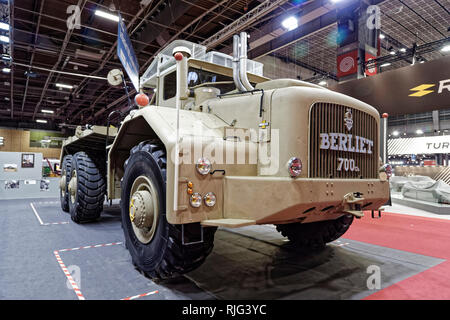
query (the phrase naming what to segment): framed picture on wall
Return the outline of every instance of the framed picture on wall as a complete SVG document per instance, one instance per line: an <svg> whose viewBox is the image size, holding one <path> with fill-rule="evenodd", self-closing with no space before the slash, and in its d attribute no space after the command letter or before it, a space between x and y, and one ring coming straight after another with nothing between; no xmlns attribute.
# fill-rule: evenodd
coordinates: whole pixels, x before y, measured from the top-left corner
<svg viewBox="0 0 450 320"><path fill-rule="evenodd" d="M22 159L21 164L22 168L34 168L35 156L34 154L22 154Z"/></svg>

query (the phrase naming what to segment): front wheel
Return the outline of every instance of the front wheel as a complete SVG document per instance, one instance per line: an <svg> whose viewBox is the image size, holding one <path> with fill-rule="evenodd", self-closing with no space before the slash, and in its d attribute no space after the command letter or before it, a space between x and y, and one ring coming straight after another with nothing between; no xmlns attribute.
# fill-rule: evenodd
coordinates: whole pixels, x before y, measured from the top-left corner
<svg viewBox="0 0 450 320"><path fill-rule="evenodd" d="M295 246L296 248L304 250L315 250L324 248L326 244L340 238L349 228L353 221L354 217L353 215L344 215L337 219L333 220L328 220L309 223L296 223L276 225L277 230L284 236L288 238Z"/></svg>
<svg viewBox="0 0 450 320"><path fill-rule="evenodd" d="M182 226L169 224L166 217L166 154L162 145L148 141L142 142L131 150L129 159L125 163L125 171L122 182L121 206L122 222L126 244L131 256L132 260L136 267L152 278L167 279L189 272L202 264L213 248L214 234L217 228L203 228L203 242L186 246L182 244ZM185 231L185 241L189 242L195 239L199 239L200 226L196 224L184 225Z"/></svg>

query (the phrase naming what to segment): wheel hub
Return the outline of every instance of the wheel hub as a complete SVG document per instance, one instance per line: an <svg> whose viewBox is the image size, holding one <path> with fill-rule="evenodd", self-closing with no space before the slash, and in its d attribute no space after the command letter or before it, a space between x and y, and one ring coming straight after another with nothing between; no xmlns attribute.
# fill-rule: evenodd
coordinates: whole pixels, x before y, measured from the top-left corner
<svg viewBox="0 0 450 320"><path fill-rule="evenodd" d="M150 242L152 239L156 230L158 222L159 206L158 193L153 182L147 176L139 176L134 182L130 191L129 212L129 216L134 234L140 242L145 244Z"/></svg>
<svg viewBox="0 0 450 320"><path fill-rule="evenodd" d="M152 199L150 192L145 190L141 190L135 192L132 197L130 203L130 208L129 212L130 216L130 219L135 226L139 228L149 228L152 226L154 217L154 211Z"/></svg>
<svg viewBox="0 0 450 320"><path fill-rule="evenodd" d="M66 186L66 182L67 180L65 172L64 173L63 171L62 176L60 180L60 189L63 196L65 196Z"/></svg>
<svg viewBox="0 0 450 320"><path fill-rule="evenodd" d="M74 203L75 203L76 196L77 190L77 174L75 170L73 170L72 175L72 177L68 185L68 189L70 197L71 202Z"/></svg>

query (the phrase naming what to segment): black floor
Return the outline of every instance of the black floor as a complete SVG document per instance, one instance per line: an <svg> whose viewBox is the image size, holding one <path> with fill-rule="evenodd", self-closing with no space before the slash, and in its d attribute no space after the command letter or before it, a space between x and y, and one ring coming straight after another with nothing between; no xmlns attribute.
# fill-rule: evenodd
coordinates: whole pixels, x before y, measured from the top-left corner
<svg viewBox="0 0 450 320"><path fill-rule="evenodd" d="M381 271L381 287L383 288L427 269L442 262L438 259L344 239L337 240L320 253L312 255L299 254L272 226L256 226L237 229L219 229L216 235L214 250L203 266L185 276L174 280L156 283L140 274L133 266L129 255L123 243L123 235L120 223L120 210L117 205L106 207L99 222L78 225L71 221L69 215L61 210L58 199L44 200L34 199L30 200L0 200L0 224L2 228L0 235L0 299L79 299L56 258L55 251L59 254L62 263L69 271L85 299L122 299L131 297L135 299L360 299L376 292L367 288L368 266L378 266Z"/></svg>

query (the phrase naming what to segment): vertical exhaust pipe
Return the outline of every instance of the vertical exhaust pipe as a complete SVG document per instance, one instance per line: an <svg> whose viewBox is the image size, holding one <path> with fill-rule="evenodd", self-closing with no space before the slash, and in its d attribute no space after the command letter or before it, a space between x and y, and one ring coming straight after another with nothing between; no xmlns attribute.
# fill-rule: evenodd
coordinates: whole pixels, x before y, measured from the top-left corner
<svg viewBox="0 0 450 320"><path fill-rule="evenodd" d="M242 92L247 90L246 89L240 80L239 69L239 62L240 52L239 48L240 44L240 40L239 35L234 35L233 38L233 60L232 64L233 70L233 79L237 89Z"/></svg>
<svg viewBox="0 0 450 320"><path fill-rule="evenodd" d="M254 88L250 83L247 76L247 39L248 37L246 32L241 32L240 35L240 47L239 66L239 70L240 80L244 86L247 91L255 90L254 89Z"/></svg>

